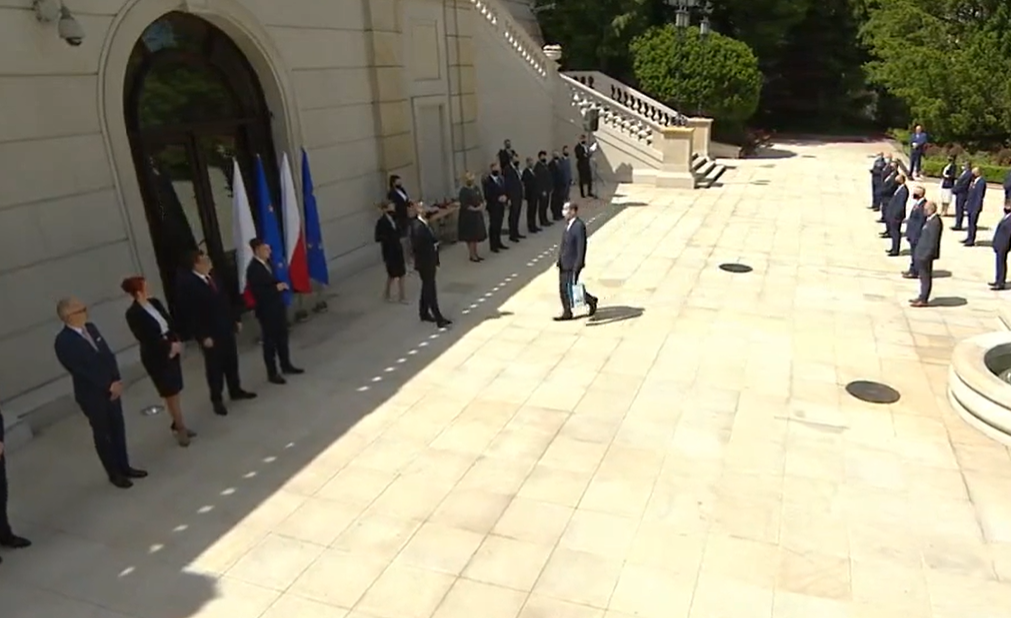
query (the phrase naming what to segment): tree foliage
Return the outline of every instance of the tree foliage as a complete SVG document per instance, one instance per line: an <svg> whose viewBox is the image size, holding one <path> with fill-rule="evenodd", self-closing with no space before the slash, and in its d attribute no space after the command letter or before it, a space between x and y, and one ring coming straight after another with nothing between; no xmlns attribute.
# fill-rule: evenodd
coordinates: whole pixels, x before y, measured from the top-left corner
<svg viewBox="0 0 1011 618"><path fill-rule="evenodd" d="M733 126L744 124L757 110L763 79L756 56L744 42L714 33L702 38L696 28L681 31L670 24L652 28L633 40L631 47L633 67L636 80L646 92L684 113L700 112Z"/></svg>
<svg viewBox="0 0 1011 618"><path fill-rule="evenodd" d="M1007 140L1011 130L1011 6L1004 0L873 0L866 5L868 18L862 30L863 39L873 54L873 60L867 66L870 78L906 103L914 123L924 124L937 137L944 140L961 140L985 144Z"/></svg>

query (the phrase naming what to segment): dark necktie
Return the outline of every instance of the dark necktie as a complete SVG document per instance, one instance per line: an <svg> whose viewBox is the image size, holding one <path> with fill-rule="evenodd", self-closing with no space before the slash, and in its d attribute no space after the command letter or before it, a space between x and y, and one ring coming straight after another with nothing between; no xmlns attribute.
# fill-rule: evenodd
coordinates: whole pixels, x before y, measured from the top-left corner
<svg viewBox="0 0 1011 618"><path fill-rule="evenodd" d="M214 280L210 275L205 275L205 279L208 285L212 291L217 292L217 286Z"/></svg>

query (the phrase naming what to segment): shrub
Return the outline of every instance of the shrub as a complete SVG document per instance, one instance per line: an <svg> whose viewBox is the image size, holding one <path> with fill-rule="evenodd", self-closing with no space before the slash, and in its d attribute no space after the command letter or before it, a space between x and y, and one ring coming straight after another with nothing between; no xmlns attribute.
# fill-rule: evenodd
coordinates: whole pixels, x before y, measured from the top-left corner
<svg viewBox="0 0 1011 618"><path fill-rule="evenodd" d="M1011 148L1004 147L994 156L994 161L997 165L1004 166L1011 166Z"/></svg>
<svg viewBox="0 0 1011 618"><path fill-rule="evenodd" d="M632 42L633 68L639 87L651 96L685 113L704 113L717 121L742 126L757 111L763 80L757 59L751 49L743 42L714 33L702 38L697 28L681 31L671 24L651 28Z"/></svg>
<svg viewBox="0 0 1011 618"><path fill-rule="evenodd" d="M1001 182L1011 169L1011 166L1004 166L982 163L973 162L980 168L983 175L989 182ZM922 166L923 172L926 176L933 177L940 177L944 167L947 163L947 159L924 159Z"/></svg>

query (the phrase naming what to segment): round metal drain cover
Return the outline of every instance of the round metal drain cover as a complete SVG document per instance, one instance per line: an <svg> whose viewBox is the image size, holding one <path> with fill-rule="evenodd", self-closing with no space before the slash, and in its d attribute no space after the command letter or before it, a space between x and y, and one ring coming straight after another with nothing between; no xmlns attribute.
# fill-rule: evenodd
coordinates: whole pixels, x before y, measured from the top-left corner
<svg viewBox="0 0 1011 618"><path fill-rule="evenodd" d="M740 274L752 272L753 269L751 267L744 264L736 263L727 263L719 265L719 268L727 272L736 273Z"/></svg>
<svg viewBox="0 0 1011 618"><path fill-rule="evenodd" d="M852 396L862 401L877 404L890 404L899 401L900 397L900 393L891 387L881 383L870 381L859 380L848 383L844 389Z"/></svg>

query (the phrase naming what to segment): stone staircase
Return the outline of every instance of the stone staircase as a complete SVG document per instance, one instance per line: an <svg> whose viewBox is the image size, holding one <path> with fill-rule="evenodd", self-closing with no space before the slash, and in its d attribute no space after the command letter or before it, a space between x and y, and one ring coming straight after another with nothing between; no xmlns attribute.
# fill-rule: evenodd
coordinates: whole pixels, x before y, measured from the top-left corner
<svg viewBox="0 0 1011 618"><path fill-rule="evenodd" d="M690 118L600 72L560 72L557 65L558 55L547 53L531 35L529 29L518 22L502 0L469 0L490 35L505 43L528 68L530 86L542 89L552 97L557 127L552 140L556 143L572 143L576 134L583 133L582 120L593 109L599 114L599 129L593 134L607 164L609 176L620 182L639 182L682 188L709 188L728 169L709 155L711 120ZM691 158L673 157L665 137L675 129L695 128L694 123L698 124L690 143ZM669 162L676 158L682 162L676 173L672 172Z"/></svg>
<svg viewBox="0 0 1011 618"><path fill-rule="evenodd" d="M652 148L656 133L667 127L682 127L691 125L692 119L630 87L600 72L565 72L561 77L569 84L574 104L582 110L593 108L598 110L602 124L617 124L622 128L621 132L645 146ZM712 158L707 147L693 149L691 168L696 188L708 188L714 185L728 168ZM639 174L644 181L652 174L646 169Z"/></svg>

